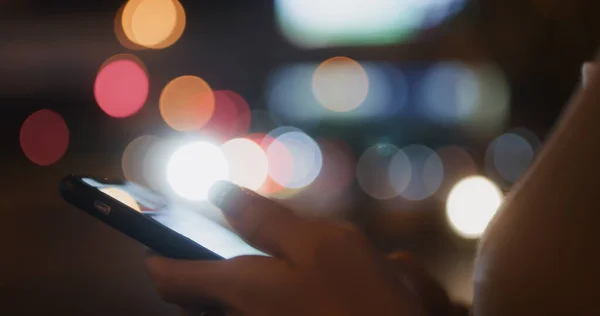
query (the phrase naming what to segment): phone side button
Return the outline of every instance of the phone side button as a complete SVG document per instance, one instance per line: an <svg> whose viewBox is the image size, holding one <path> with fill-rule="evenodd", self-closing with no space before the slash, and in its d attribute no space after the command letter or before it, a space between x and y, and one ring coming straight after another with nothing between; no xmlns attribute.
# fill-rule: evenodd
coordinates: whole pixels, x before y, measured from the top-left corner
<svg viewBox="0 0 600 316"><path fill-rule="evenodd" d="M102 213L107 216L109 215L111 210L110 206L109 206L104 203L100 201L95 201L94 204L94 208L98 211Z"/></svg>

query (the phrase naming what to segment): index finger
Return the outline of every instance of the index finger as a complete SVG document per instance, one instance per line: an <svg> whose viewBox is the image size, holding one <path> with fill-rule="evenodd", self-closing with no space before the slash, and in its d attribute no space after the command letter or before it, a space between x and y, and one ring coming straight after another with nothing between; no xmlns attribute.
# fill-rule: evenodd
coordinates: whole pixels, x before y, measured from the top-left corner
<svg viewBox="0 0 600 316"><path fill-rule="evenodd" d="M228 182L222 181L213 186L209 194L209 200L222 210L227 220L237 233L250 244L272 255L280 257L294 261L297 256L301 253L306 244L306 236L311 233L308 230L308 221L298 216L280 204L251 191Z"/></svg>

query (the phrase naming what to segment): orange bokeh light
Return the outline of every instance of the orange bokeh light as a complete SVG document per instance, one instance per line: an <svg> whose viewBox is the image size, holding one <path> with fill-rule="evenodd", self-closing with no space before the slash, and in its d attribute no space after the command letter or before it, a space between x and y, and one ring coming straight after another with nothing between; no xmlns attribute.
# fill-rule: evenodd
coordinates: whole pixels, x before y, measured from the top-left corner
<svg viewBox="0 0 600 316"><path fill-rule="evenodd" d="M124 9L128 2L124 3L118 10L115 18L114 25L114 31L118 41L124 47L131 50L142 50L146 49L146 47L139 45L135 43L129 39L125 32L125 27L123 24L123 13Z"/></svg>
<svg viewBox="0 0 600 316"><path fill-rule="evenodd" d="M186 14L184 9L180 1L176 0L172 0L176 10L176 23L174 28L170 35L163 41L155 45L149 46L150 48L155 49L161 49L166 48L172 45L180 39L185 29L186 23Z"/></svg>
<svg viewBox="0 0 600 316"><path fill-rule="evenodd" d="M271 176L270 174L267 174L266 180L260 188L256 191L261 194L266 195L274 195L281 192L285 189L282 185L278 184ZM268 135L263 133L253 133L255 134L250 134L244 137L255 142L259 145L266 154L268 148L275 139ZM271 162L269 159L269 169L271 166Z"/></svg>
<svg viewBox="0 0 600 316"><path fill-rule="evenodd" d="M120 19L120 23L123 34L132 44L153 49L159 49L167 47L176 42L181 36L185 28L186 18L184 8L178 0L131 0L126 3L121 14L117 13L117 19ZM124 47L131 46L126 41ZM118 39L121 31L117 31ZM125 42L120 39L121 44Z"/></svg>
<svg viewBox="0 0 600 316"><path fill-rule="evenodd" d="M206 81L198 77L192 76L182 76L174 79L166 85L160 96L159 105L161 115L166 123L174 129L180 131L193 131L202 128L211 118L214 112L215 106L215 97L213 91Z"/></svg>

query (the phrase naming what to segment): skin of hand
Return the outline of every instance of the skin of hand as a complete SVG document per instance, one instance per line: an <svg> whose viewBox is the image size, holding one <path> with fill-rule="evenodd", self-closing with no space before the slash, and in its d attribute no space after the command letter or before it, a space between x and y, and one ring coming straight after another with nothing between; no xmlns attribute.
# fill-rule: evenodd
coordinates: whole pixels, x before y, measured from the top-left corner
<svg viewBox="0 0 600 316"><path fill-rule="evenodd" d="M220 182L211 189L210 201L221 209L233 229L250 244L271 256L243 256L221 261L194 261L174 260L152 255L146 258L147 270L160 296L166 301L180 306L189 311L208 304L223 306L227 315L261 316L300 315L328 316L367 315L389 316L412 315L461 315L459 309L454 308L443 289L419 264L406 254L394 254L385 258L376 252L364 235L350 225L305 219L296 215L278 203L227 182Z"/></svg>
<svg viewBox="0 0 600 316"><path fill-rule="evenodd" d="M598 210L598 180L600 176L600 126L597 121L600 116L600 79L596 64L586 63L582 71L582 87L578 90L534 163L506 198L504 204L488 227L480 242L474 273L475 283L473 309L474 315L494 316L508 315L600 315L600 268L600 253L598 249L598 224L600 217Z"/></svg>

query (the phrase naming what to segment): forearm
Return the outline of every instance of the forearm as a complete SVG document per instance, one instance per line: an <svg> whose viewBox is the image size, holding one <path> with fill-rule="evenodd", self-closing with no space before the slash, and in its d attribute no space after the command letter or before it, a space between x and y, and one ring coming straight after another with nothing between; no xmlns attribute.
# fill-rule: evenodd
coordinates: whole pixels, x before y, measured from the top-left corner
<svg viewBox="0 0 600 316"><path fill-rule="evenodd" d="M475 277L476 284L474 307L474 315L505 315L570 313L575 309L585 311L598 307L593 297L600 296L600 275L597 268L600 264L595 235L600 219L600 213L596 204L600 195L597 184L600 180L600 78L596 74L590 78L586 88L578 91L533 166L507 198L503 207L482 238L476 266Z"/></svg>

